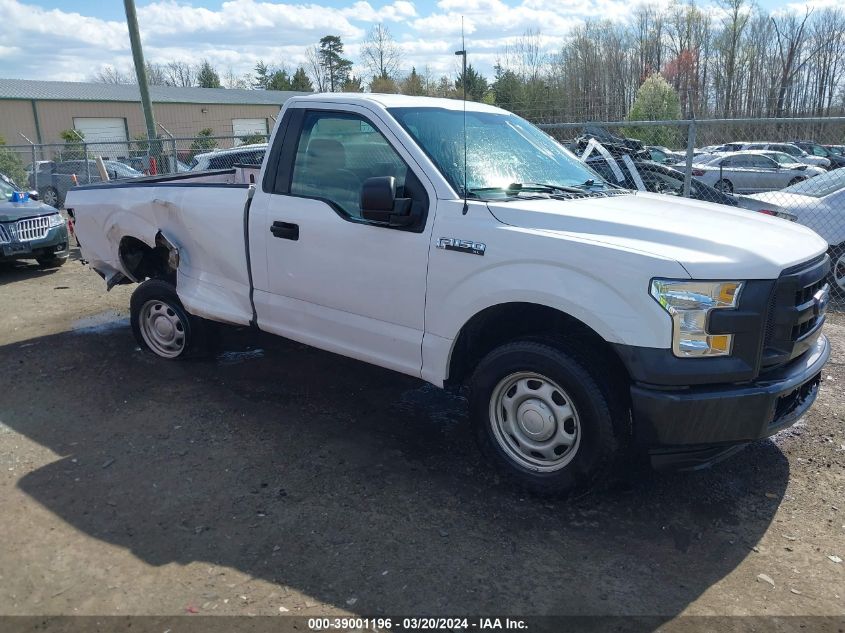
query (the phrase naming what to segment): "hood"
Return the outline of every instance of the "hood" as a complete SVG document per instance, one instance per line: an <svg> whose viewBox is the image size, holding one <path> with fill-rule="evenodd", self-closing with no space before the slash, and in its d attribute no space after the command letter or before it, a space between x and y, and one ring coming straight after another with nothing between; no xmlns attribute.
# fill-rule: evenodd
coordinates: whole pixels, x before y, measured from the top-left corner
<svg viewBox="0 0 845 633"><path fill-rule="evenodd" d="M826 251L827 243L810 229L778 218L721 205L669 196L639 192L635 194L568 200L545 199L487 203L491 213L502 223L561 237L569 236L678 261L695 279L775 279L784 269L808 260Z"/></svg>
<svg viewBox="0 0 845 633"><path fill-rule="evenodd" d="M0 222L7 222L16 221L25 218L47 215L58 213L57 209L38 201L29 200L23 203L0 202Z"/></svg>

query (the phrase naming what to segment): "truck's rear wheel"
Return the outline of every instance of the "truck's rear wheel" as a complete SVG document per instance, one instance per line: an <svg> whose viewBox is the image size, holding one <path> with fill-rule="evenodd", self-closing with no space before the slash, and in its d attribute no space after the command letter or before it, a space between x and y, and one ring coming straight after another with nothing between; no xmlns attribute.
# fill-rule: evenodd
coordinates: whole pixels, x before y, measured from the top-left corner
<svg viewBox="0 0 845 633"><path fill-rule="evenodd" d="M506 344L494 350L480 362L471 380L470 406L477 437L482 451L502 470L522 485L536 493L558 495L590 484L611 461L616 449L611 410L606 395L586 364L556 347L531 340Z"/></svg>
<svg viewBox="0 0 845 633"><path fill-rule="evenodd" d="M180 359L201 351L206 347L202 321L190 316L184 309L173 285L161 280L151 279L144 282L133 292L130 303L130 320L133 333L140 346L163 358L170 359Z"/></svg>

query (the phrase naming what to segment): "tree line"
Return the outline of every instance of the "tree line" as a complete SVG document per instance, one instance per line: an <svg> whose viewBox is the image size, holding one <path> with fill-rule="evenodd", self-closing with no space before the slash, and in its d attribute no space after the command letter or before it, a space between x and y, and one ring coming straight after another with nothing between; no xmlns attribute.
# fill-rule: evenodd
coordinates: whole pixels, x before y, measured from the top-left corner
<svg viewBox="0 0 845 633"><path fill-rule="evenodd" d="M824 116L845 113L845 10L838 8L769 14L748 0L718 0L720 11L700 9L693 0L676 0L666 8L656 5L638 5L628 22L590 19L566 33L554 34L560 45L548 53L548 35L531 29L500 50L491 78L486 77L472 65L472 48L465 74L435 76L428 67L406 69L401 47L384 24L374 25L364 40L357 63L346 57L341 37L327 34L305 51L305 63L291 71L285 64L274 66L259 60L251 74L237 76L230 70L222 74L205 59L195 67L183 62L148 65L147 73L150 84L307 91L399 93L469 99L493 103L536 121L618 120L629 116L640 86L650 77L660 75L678 96L681 117L779 117L801 115ZM95 78L100 81L130 83L132 75L107 68Z"/></svg>

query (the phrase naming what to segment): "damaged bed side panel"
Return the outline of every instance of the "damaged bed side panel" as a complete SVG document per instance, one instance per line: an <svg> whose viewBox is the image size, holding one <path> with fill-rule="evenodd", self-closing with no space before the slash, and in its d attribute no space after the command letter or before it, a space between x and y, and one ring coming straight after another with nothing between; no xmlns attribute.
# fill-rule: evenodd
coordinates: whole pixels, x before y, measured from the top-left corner
<svg viewBox="0 0 845 633"><path fill-rule="evenodd" d="M101 187L73 190L68 195L67 206L74 209L76 228L84 258L112 285L119 282L122 276L138 282L128 264L121 256L121 244L127 238L136 238L151 248L168 247L170 265L177 259L177 291L187 310L195 315L236 324L249 324L252 314L243 227L243 214L248 191L246 187L218 186L149 186Z"/></svg>

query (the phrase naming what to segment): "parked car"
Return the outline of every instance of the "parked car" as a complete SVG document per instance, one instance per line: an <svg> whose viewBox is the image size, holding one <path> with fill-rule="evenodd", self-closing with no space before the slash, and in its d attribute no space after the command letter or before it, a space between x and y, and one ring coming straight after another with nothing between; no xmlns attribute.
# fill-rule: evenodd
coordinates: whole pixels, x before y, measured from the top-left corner
<svg viewBox="0 0 845 633"><path fill-rule="evenodd" d="M827 169L831 166L828 158L811 155L804 150L794 144L788 143L754 142L752 143L735 143L727 144L725 151L758 150L767 150L781 152L785 153L808 165L813 165Z"/></svg>
<svg viewBox="0 0 845 633"><path fill-rule="evenodd" d="M54 267L63 265L67 260L69 252L67 224L62 215L54 208L29 197L28 193L18 190L7 177L0 178L0 263L21 259L35 259L41 267Z"/></svg>
<svg viewBox="0 0 845 633"><path fill-rule="evenodd" d="M805 151L812 156L825 158L829 160L831 170L845 166L845 157L831 151L823 145L810 141L795 141L792 143Z"/></svg>
<svg viewBox="0 0 845 633"><path fill-rule="evenodd" d="M753 193L781 189L807 179L806 170L803 164L796 167L783 166L767 155L757 152L742 151L738 152L719 153L705 162L695 163L692 174L701 181L727 193Z"/></svg>
<svg viewBox="0 0 845 633"><path fill-rule="evenodd" d="M823 146L832 153L836 155L845 157L845 145L825 145Z"/></svg>
<svg viewBox="0 0 845 633"><path fill-rule="evenodd" d="M635 447L661 466L699 467L732 454L752 440L773 434L801 419L815 399L831 346L822 332L827 301L825 242L810 229L774 218L686 199L614 188L545 133L512 113L480 103L397 95L337 94L290 98L285 102L261 171L261 186L234 186L229 172L145 178L117 187L107 184L84 185L68 193L85 259L109 284L140 282L130 301L130 325L141 347L164 359L179 359L201 350L209 319L256 328L423 379L439 387L467 385L475 435L489 460L521 484L541 493L561 493L589 483L612 462L620 447ZM120 390L121 384L107 379L102 388Z"/></svg>
<svg viewBox="0 0 845 633"><path fill-rule="evenodd" d="M756 194L752 197L768 203L775 203L781 205L798 218L798 222L812 229L822 237L829 244L829 253L833 262L831 273L832 280L845 292L845 169L836 169L811 180L802 182L781 191Z"/></svg>
<svg viewBox="0 0 845 633"><path fill-rule="evenodd" d="M268 144L259 144L243 145L230 149L220 149L196 155L190 163L190 169L194 171L228 169L237 164L252 165L260 165L263 161Z"/></svg>
<svg viewBox="0 0 845 633"><path fill-rule="evenodd" d="M758 150L754 153L762 154L771 158L783 168L788 168L800 171L809 178L821 175L828 171L821 167L807 164L802 162L790 155L782 152L771 150Z"/></svg>
<svg viewBox="0 0 845 633"><path fill-rule="evenodd" d="M39 165L37 180L37 190L44 203L57 208L61 207L64 203L67 192L77 184L88 184L102 181L95 161L82 159L57 162L49 161ZM142 173L121 162L109 160L104 162L110 179L117 180L141 177ZM35 177L30 182L31 187L35 185Z"/></svg>

